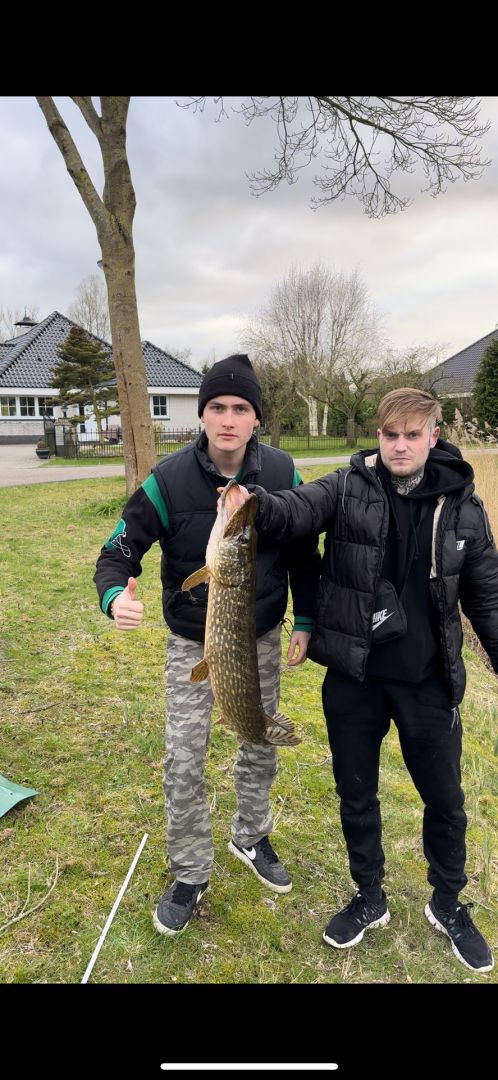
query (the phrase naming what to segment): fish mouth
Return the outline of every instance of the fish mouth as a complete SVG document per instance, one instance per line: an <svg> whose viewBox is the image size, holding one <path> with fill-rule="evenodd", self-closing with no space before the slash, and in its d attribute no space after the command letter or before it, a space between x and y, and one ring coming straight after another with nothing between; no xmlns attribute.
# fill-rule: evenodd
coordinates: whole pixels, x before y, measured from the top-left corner
<svg viewBox="0 0 498 1080"><path fill-rule="evenodd" d="M229 490L239 490L239 486L235 480L230 480L220 497L224 523L223 537L228 538L238 535L242 530L253 524L257 510L257 499L256 495L251 493L246 501L239 507L234 512L228 519L226 516L226 495Z"/></svg>

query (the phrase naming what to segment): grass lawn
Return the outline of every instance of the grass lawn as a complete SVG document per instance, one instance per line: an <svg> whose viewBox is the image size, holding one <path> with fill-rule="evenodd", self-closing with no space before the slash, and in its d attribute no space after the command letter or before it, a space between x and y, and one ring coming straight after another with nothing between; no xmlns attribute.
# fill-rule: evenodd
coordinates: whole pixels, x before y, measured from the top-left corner
<svg viewBox="0 0 498 1080"><path fill-rule="evenodd" d="M108 465L116 465L125 463L122 455L113 457L82 457L66 458L51 456L49 460L39 467L41 468L51 467L82 467Z"/></svg>
<svg viewBox="0 0 498 1080"><path fill-rule="evenodd" d="M96 556L115 525L126 497L123 477L0 489L0 519L3 523L0 565L2 628L0 635L0 692L3 724L0 774L38 790L38 796L17 806L0 819L0 981L4 983L79 983L144 832L150 836L90 977L93 983L498 983L498 965L488 976L475 976L456 961L447 940L432 930L422 912L429 893L421 841L422 807L401 759L396 733L391 730L383 746L381 784L391 926L368 935L356 950L335 951L321 942L322 931L332 913L350 898L351 888L320 698L323 669L312 663L282 674L281 709L295 721L304 742L297 748L279 752L280 770L273 789L275 847L293 874L294 890L283 897L269 893L226 849L235 805L232 778L237 739L214 723L207 771L216 853L215 872L199 913L182 936L172 941L155 933L150 914L167 883L162 776L164 713L164 657L167 635L161 620L158 545L146 557L138 591L147 611L143 629L121 634L99 611L92 578ZM498 949L497 867L498 813L496 678L473 651L465 649L469 685L462 712L465 739L464 776L469 821L466 900L475 901L474 915L493 948ZM301 470L306 481L329 469L318 466Z"/></svg>

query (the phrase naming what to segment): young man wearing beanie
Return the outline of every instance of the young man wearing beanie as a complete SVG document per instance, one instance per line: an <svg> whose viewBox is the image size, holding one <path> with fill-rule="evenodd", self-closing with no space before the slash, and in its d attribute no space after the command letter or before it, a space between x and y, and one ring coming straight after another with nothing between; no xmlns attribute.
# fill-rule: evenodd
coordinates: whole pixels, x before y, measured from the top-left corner
<svg viewBox="0 0 498 1080"><path fill-rule="evenodd" d="M161 899L152 919L158 932L172 936L184 930L205 891L213 868L214 854L204 774L213 700L210 682L190 683L191 668L202 659L208 594L204 585L182 594L181 583L205 563L206 546L217 512L218 489L234 477L248 484L256 483L269 492L302 484L289 454L259 443L254 434L262 415L261 387L247 355L233 355L213 365L204 378L199 391L198 412L205 429L192 444L162 460L126 504L119 523L99 554L95 578L102 610L123 630L137 629L143 618L143 604L136 598L136 579L141 573L141 558L156 540L162 547L161 569L164 617L170 630L167 642L167 704L165 780L169 866L176 879ZM262 700L267 712L276 713L279 703L282 620L286 611L289 577L293 600L295 622L288 650L288 664L296 665L305 661L321 561L314 537L284 547L263 542L258 545L256 592L256 632ZM228 850L254 872L261 882L275 892L289 892L293 881L268 841L272 826L270 789L277 772L277 751L275 746L240 743L234 774L237 803Z"/></svg>

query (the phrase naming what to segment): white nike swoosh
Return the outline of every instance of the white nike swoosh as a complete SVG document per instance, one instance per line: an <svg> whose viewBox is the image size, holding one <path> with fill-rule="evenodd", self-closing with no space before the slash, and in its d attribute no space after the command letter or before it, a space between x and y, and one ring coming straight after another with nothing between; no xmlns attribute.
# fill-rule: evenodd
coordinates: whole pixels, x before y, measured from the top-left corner
<svg viewBox="0 0 498 1080"><path fill-rule="evenodd" d="M393 612L385 616L381 619L373 626L372 631L373 632L377 629L383 624L383 622L390 618L395 613Z"/></svg>
<svg viewBox="0 0 498 1080"><path fill-rule="evenodd" d="M249 849L242 848L243 851L251 861L254 861L256 857L256 851L254 847L253 848L249 850Z"/></svg>

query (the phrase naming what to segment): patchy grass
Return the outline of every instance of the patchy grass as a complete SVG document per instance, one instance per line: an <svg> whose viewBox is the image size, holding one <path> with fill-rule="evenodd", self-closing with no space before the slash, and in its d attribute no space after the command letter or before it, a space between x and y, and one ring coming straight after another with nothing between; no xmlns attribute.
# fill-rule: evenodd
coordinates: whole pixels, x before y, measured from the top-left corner
<svg viewBox="0 0 498 1080"><path fill-rule="evenodd" d="M52 467L65 468L110 465L124 464L124 459L122 455L114 456L87 456L66 458L58 456L51 456L40 468Z"/></svg>
<svg viewBox="0 0 498 1080"><path fill-rule="evenodd" d="M124 459L122 455L103 457L96 457L86 456L71 458L52 457L43 463L39 468L54 467L64 468L115 465L124 464ZM342 444L338 447L316 450L312 448L292 451L292 455L297 462L300 458L316 457L325 458L344 455L344 461L347 462L352 452L346 445ZM166 450L157 455L158 462L166 456ZM170 452L177 448L174 447Z"/></svg>
<svg viewBox="0 0 498 1080"><path fill-rule="evenodd" d="M0 587L3 622L0 640L0 696L2 703L2 750L0 772L40 793L0 819L0 980L5 983L71 983L80 981L144 831L150 836L93 971L93 983L431 983L498 982L497 969L482 979L458 964L446 939L432 931L422 912L429 892L421 843L422 807L401 759L395 730L384 740L381 791L392 920L389 928L367 935L359 948L344 953L327 948L320 936L332 912L349 899L351 888L320 698L323 669L313 664L283 672L281 706L296 722L304 741L297 749L280 751L280 771L273 789L276 849L293 873L294 891L282 897L268 893L252 874L226 851L235 804L232 776L237 740L221 726L214 724L207 770L216 853L216 870L198 916L180 938L170 941L155 932L150 914L166 884L162 782L165 630L162 625L158 546L147 555L138 590L147 610L144 627L135 633L121 634L99 611L92 577L98 550L111 531L125 500L124 478L1 489ZM464 779L469 817L467 898L476 902L478 923L494 948L498 948L497 886L498 790L495 749L497 708L495 677L467 647L469 687L462 712L465 737ZM303 468L306 481L328 469Z"/></svg>

